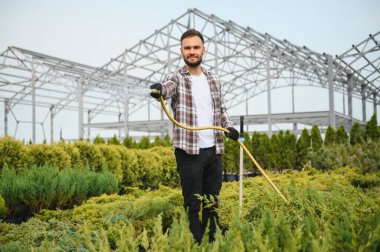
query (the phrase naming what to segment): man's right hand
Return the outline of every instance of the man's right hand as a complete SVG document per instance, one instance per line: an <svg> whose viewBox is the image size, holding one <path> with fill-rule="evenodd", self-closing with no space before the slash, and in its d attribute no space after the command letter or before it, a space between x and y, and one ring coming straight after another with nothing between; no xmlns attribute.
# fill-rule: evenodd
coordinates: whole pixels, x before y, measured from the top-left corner
<svg viewBox="0 0 380 252"><path fill-rule="evenodd" d="M158 83L154 84L150 86L151 91L150 94L153 98L157 98L157 99L161 97L162 95L162 85Z"/></svg>

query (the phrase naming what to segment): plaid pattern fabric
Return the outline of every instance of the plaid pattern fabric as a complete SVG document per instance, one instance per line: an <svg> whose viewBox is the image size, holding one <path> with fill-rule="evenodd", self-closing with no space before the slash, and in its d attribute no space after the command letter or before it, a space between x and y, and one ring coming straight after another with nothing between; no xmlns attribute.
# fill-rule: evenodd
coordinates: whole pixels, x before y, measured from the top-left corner
<svg viewBox="0 0 380 252"><path fill-rule="evenodd" d="M192 127L197 127L197 120L195 104L193 100L191 76L185 67L184 67L166 76L162 83L163 88L162 92L164 100L171 98L171 106L174 118L180 123ZM216 75L202 68L203 73L205 74L209 85L213 103L214 119L214 125L225 128L232 127L232 123L227 113L227 111L222 98L220 81ZM189 154L199 154L198 131L194 131L186 130L174 125L173 140L174 147L182 149ZM216 149L217 154L224 154L224 145L223 141L224 133L221 131L214 130Z"/></svg>

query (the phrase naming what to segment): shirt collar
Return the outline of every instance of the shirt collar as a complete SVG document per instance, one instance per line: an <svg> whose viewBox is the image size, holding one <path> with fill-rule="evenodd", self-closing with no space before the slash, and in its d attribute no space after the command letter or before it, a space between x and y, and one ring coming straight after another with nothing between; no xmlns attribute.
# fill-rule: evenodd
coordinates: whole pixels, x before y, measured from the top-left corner
<svg viewBox="0 0 380 252"><path fill-rule="evenodd" d="M179 68L179 73L182 75L190 75L190 73L187 69L185 64L180 70ZM202 72L207 76L209 75L209 73L205 68L201 67Z"/></svg>

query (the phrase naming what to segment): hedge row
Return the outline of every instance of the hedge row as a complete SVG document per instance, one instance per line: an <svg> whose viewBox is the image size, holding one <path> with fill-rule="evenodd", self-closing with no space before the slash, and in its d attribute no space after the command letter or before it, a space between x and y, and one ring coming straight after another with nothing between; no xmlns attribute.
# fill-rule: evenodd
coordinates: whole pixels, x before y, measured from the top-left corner
<svg viewBox="0 0 380 252"><path fill-rule="evenodd" d="M9 137L0 138L0 172L3 167L7 166L17 171L28 169L33 166L40 166L49 165L61 169L65 169L71 167L77 169L89 168L87 169L97 172L108 171L115 175L122 186L138 186L144 188L153 187L157 187L160 183L169 186L175 186L179 184L179 179L177 174L174 156L172 147L155 147L147 149L129 149L121 145L93 144L82 141L71 143L60 142L56 144L46 144L24 145L20 142Z"/></svg>

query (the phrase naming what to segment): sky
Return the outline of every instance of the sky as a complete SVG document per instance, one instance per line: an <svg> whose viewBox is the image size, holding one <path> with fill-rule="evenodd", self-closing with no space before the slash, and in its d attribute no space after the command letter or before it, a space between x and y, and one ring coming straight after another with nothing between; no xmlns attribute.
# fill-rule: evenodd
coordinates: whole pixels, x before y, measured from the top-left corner
<svg viewBox="0 0 380 252"><path fill-rule="evenodd" d="M286 39L296 45L305 46L317 52L324 52L335 56L343 53L350 48L352 44L356 44L367 38L369 34L380 31L380 0L268 0L264 1L254 0L196 0L192 1L174 0L141 0L137 1L123 0L0 0L0 52L5 51L8 46L14 46L69 60L97 67L106 63L151 34L156 30L166 25L172 20L183 14L189 9L196 8L207 14L213 14L224 20L231 20L244 27L249 26L260 33L267 33L279 39ZM0 119L0 137L3 132L3 119ZM3 108L1 107L1 117L3 117Z"/></svg>

